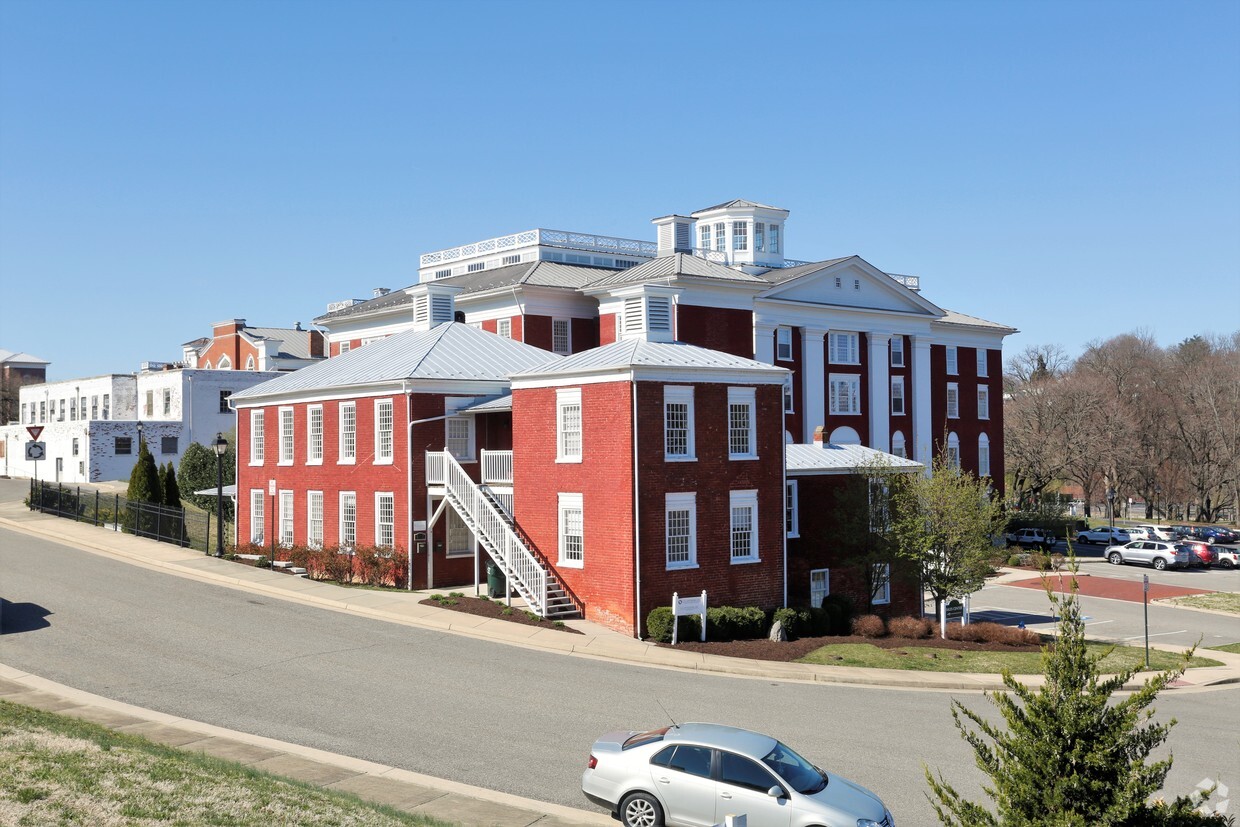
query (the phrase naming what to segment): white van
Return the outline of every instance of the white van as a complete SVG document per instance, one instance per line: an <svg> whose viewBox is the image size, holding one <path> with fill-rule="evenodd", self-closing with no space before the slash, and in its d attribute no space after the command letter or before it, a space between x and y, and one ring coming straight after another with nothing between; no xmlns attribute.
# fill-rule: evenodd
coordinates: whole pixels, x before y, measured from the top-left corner
<svg viewBox="0 0 1240 827"><path fill-rule="evenodd" d="M1143 524L1135 527L1145 531L1146 535L1145 539L1165 541L1174 541L1175 535L1170 526Z"/></svg>

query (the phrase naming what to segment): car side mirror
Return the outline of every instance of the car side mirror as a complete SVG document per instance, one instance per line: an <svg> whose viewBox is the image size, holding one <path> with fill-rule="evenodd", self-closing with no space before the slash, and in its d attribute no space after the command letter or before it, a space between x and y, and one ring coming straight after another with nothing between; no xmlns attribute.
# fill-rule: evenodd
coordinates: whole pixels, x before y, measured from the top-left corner
<svg viewBox="0 0 1240 827"><path fill-rule="evenodd" d="M775 785L767 790L768 797L779 799L784 797L784 792L781 786Z"/></svg>

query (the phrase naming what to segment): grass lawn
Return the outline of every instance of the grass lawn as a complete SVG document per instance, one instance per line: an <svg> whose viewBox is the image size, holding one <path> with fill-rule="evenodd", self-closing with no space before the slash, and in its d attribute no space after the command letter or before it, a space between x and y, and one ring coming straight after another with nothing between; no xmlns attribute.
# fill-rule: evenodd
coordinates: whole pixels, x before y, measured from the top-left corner
<svg viewBox="0 0 1240 827"><path fill-rule="evenodd" d="M1213 647L1209 649L1227 652L1235 654L1240 654L1240 643L1235 643Z"/></svg>
<svg viewBox="0 0 1240 827"><path fill-rule="evenodd" d="M406 825L441 825L445 823L366 803L355 797L280 778L195 753L182 752L137 737L121 734L91 723L0 701L0 825L76 824L97 826L150 824L270 827L279 824L338 825L342 827L402 827Z"/></svg>
<svg viewBox="0 0 1240 827"><path fill-rule="evenodd" d="M1164 602L1240 615L1240 593L1230 592L1217 592L1208 594L1194 595L1168 599Z"/></svg>
<svg viewBox="0 0 1240 827"><path fill-rule="evenodd" d="M911 646L895 649L884 649L868 644L831 644L823 647L801 658L799 662L827 665L948 672L998 673L1006 667L1014 674L1037 674L1042 672L1041 652L962 651ZM1113 673L1127 667L1144 665L1144 647L1115 647L1111 654L1101 661L1100 670L1104 673ZM1164 651L1151 649L1150 656L1152 670L1170 669L1179 665L1180 657ZM1191 661L1191 666L1219 666L1220 662L1198 656ZM1110 648L1107 644L1089 644L1090 652L1101 653Z"/></svg>

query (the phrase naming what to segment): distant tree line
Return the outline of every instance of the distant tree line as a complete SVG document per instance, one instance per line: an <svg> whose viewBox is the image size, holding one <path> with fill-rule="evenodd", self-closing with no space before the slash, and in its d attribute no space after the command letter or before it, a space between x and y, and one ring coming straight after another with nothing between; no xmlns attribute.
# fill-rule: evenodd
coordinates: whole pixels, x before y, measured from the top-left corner
<svg viewBox="0 0 1240 827"><path fill-rule="evenodd" d="M1166 349L1159 346L1148 333L1140 331L1089 344L1074 361L1055 345L1031 347L1011 358L1005 376L1005 459L1010 477L1008 492L1025 509L1066 482L1082 489L1087 517L1093 504L1106 502L1106 489L1115 489L1117 507L1131 497L1145 500L1145 517L1192 518L1211 523L1240 504L1240 330L1227 336L1194 336Z"/></svg>

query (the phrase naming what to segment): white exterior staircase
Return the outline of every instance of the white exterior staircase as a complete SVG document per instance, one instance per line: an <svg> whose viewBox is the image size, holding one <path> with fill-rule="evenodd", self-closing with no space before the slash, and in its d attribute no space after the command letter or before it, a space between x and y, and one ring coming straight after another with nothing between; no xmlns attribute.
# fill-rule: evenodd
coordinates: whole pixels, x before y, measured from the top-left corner
<svg viewBox="0 0 1240 827"><path fill-rule="evenodd" d="M547 618L578 617L580 613L572 598L553 572L541 561L522 537L510 515L491 495L468 476L448 450L442 453L445 498L506 577L510 588L514 588L534 613Z"/></svg>

